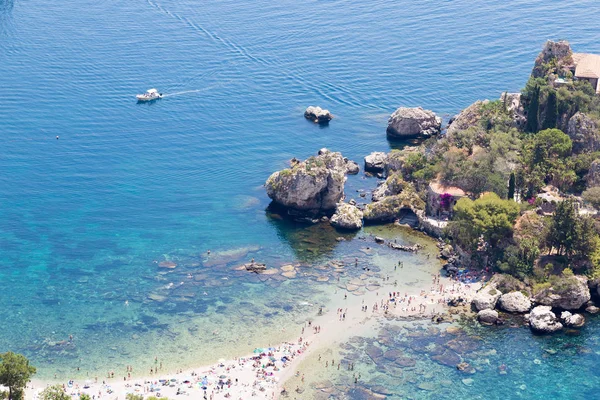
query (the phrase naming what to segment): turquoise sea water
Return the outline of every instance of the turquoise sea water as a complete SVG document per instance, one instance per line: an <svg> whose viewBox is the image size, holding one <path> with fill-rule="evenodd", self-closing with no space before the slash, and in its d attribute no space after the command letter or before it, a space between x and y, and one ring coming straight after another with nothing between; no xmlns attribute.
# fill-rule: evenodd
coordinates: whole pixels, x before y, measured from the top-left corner
<svg viewBox="0 0 600 400"><path fill-rule="evenodd" d="M0 348L23 352L34 360L42 376L76 376L76 367L99 374L122 364L146 365L158 353L168 366L213 359L263 344L267 330L272 341L287 337L282 329L314 312L304 302L326 302L332 286L315 282L315 274L288 280L259 278L231 271L233 266L252 257L277 265L293 262L312 267L325 264L329 258L351 258L357 250L350 242L336 242L337 233L320 226L308 231L265 214L268 201L261 186L272 171L282 168L291 157L305 158L326 146L358 161L371 151L388 151L392 145L385 138L386 117L398 106L422 106L448 117L479 98L496 98L502 90L517 91L524 85L534 59L546 39L568 38L577 51L600 52L597 1L405 1L205 2L186 0L76 1L0 0L0 283ZM301 117L308 104L329 108L336 117L329 127L319 128ZM136 104L133 95L154 86L168 96L153 104ZM377 183L358 175L347 180L348 197ZM173 271L157 266L165 260L179 264ZM524 332L518 339L533 340Z"/></svg>

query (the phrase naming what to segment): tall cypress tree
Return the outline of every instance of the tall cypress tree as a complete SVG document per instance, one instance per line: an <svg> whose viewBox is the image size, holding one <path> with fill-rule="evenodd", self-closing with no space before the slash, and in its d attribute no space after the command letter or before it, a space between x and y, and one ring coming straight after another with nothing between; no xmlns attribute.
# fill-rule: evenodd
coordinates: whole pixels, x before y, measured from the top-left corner
<svg viewBox="0 0 600 400"><path fill-rule="evenodd" d="M531 100L530 100L527 117L527 121L526 130L532 133L537 133L539 124L538 119L539 105L539 101L540 87L536 86L533 91Z"/></svg>
<svg viewBox="0 0 600 400"><path fill-rule="evenodd" d="M545 118L543 124L543 129L551 129L556 127L557 120L558 116L558 108L556 92L555 90L550 90L547 101L546 106L546 111Z"/></svg>
<svg viewBox="0 0 600 400"><path fill-rule="evenodd" d="M515 190L515 175L512 171L509 178L508 191L508 199L510 200L514 200Z"/></svg>

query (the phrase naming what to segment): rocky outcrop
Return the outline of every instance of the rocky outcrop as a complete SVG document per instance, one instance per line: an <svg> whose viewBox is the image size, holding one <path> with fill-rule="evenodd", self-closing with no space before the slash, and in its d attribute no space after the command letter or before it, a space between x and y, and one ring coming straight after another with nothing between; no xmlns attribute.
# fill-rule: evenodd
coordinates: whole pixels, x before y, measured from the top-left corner
<svg viewBox="0 0 600 400"><path fill-rule="evenodd" d="M401 172L404 177L407 178L407 171L405 169L406 162L409 157L424 153L424 151L421 147L413 146L407 146L400 150L393 149L389 154L388 152L384 170L385 175L388 176L396 172Z"/></svg>
<svg viewBox="0 0 600 400"><path fill-rule="evenodd" d="M536 306L531 312L529 316L529 320L530 328L534 331L540 333L551 333L559 330L563 328L563 326L558 320L553 312L549 306Z"/></svg>
<svg viewBox="0 0 600 400"><path fill-rule="evenodd" d="M479 126L481 121L482 117L481 109L482 105L489 103L489 100L483 100L485 101L478 100L462 111L452 119L447 129L447 135L450 137L458 131L467 129L473 126Z"/></svg>
<svg viewBox="0 0 600 400"><path fill-rule="evenodd" d="M600 135L599 128L595 121L585 114L580 112L578 112L570 118L567 125L567 132L566 132L573 142L573 152L577 153L586 152L593 152L600 149Z"/></svg>
<svg viewBox="0 0 600 400"><path fill-rule="evenodd" d="M435 113L429 110L425 110L421 107L411 108L400 107L392 114L388 121L387 133L389 138L402 138L423 136L427 137L439 134L441 130L441 118L437 117Z"/></svg>
<svg viewBox="0 0 600 400"><path fill-rule="evenodd" d="M578 328L582 327L585 323L585 318L580 314L573 314L568 311L563 311L560 316L560 318L564 324L565 326L569 327Z"/></svg>
<svg viewBox="0 0 600 400"><path fill-rule="evenodd" d="M365 171L378 173L383 171L385 166L387 157L386 153L382 152L373 152L364 158L365 164Z"/></svg>
<svg viewBox="0 0 600 400"><path fill-rule="evenodd" d="M403 209L409 209L415 212L424 209L425 204L415 191L413 186L407 183L405 187L400 194L386 197L379 201L367 205L364 210L363 215L365 223L386 223L391 222L400 217L400 214Z"/></svg>
<svg viewBox="0 0 600 400"><path fill-rule="evenodd" d="M579 309L590 300L591 296L587 283L587 278L580 276L573 276L569 277L563 277L555 284L548 288L545 288L535 295L534 299L539 304L565 310L575 310Z"/></svg>
<svg viewBox="0 0 600 400"><path fill-rule="evenodd" d="M325 110L320 107L313 106L309 106L304 113L304 117L316 123L323 124L327 124L334 116L327 110Z"/></svg>
<svg viewBox="0 0 600 400"><path fill-rule="evenodd" d="M331 217L330 222L334 227L345 230L357 230L361 228L363 224L362 219L364 214L356 207L347 203L341 202L337 204L336 210L333 216Z"/></svg>
<svg viewBox="0 0 600 400"><path fill-rule="evenodd" d="M479 311L477 315L478 321L484 324L495 324L498 320L499 316L498 312L492 309L484 309L480 311Z"/></svg>
<svg viewBox="0 0 600 400"><path fill-rule="evenodd" d="M493 287L502 292L503 293L507 293L515 291L523 291L527 292L528 288L523 282L508 274L496 274L489 280L489 286Z"/></svg>
<svg viewBox="0 0 600 400"><path fill-rule="evenodd" d="M544 47L536 59L532 73L533 78L548 77L550 73L554 74L565 75L568 71L573 62L572 57L572 51L568 41L561 41L555 42L550 40L545 43Z"/></svg>
<svg viewBox="0 0 600 400"><path fill-rule="evenodd" d="M403 179L401 174L397 173L390 176L375 189L372 194L372 201L376 202L381 200L385 197L400 194L404 188L406 183Z"/></svg>
<svg viewBox="0 0 600 400"><path fill-rule="evenodd" d="M480 290L473 298L472 302L476 310L480 311L489 309L493 310L495 307L502 294L502 293L493 287L487 286Z"/></svg>
<svg viewBox="0 0 600 400"><path fill-rule="evenodd" d="M513 121L513 125L519 129L523 129L526 124L526 119L525 110L522 101L521 97L521 93L511 93L505 92L501 95L500 99L505 105L508 112L512 115Z"/></svg>
<svg viewBox="0 0 600 400"><path fill-rule="evenodd" d="M499 300L499 304L502 309L508 312L524 313L528 311L531 307L531 302L529 298L522 293L518 291L502 294Z"/></svg>
<svg viewBox="0 0 600 400"><path fill-rule="evenodd" d="M290 213L295 214L317 215L333 211L338 203L343 198L346 169L346 164L341 153L322 149L317 156L311 157L304 161L295 163L289 168L273 173L265 183L267 194L275 203L288 209Z"/></svg>
<svg viewBox="0 0 600 400"><path fill-rule="evenodd" d="M589 171L586 177L587 188L595 187L596 186L600 186L600 159L597 159L592 162L590 166Z"/></svg>

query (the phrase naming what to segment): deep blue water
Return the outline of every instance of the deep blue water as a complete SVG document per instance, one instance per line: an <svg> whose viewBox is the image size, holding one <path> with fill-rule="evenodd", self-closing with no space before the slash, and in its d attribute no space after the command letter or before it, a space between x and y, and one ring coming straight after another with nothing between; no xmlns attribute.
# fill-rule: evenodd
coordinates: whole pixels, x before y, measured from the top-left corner
<svg viewBox="0 0 600 400"><path fill-rule="evenodd" d="M230 329L242 331L261 322L267 323L288 309L301 282L267 283L208 267L206 252L252 247L236 252L241 260L253 256L271 260L307 262L327 252L345 251L327 231L324 249L302 249L307 242L299 229L268 217L264 211L268 201L261 186L272 171L282 168L292 156L304 158L326 146L360 162L368 152L390 150L385 135L386 118L397 106L422 106L448 117L480 98L496 98L503 90L518 91L525 83L534 59L546 39L568 38L576 51L600 52L599 3L595 1L326 1L252 1L80 0L76 1L0 0L0 280L4 289L0 293L0 348L24 352L35 360L44 374L73 372L75 363L87 369L149 356L143 352L150 344L160 352L194 352L172 343L190 341L233 319L228 313L244 301L257 305L255 315L242 315ZM147 301L147 294L186 279L187 273L207 275L199 283L167 302ZM323 129L303 119L302 112L308 104L329 108L336 118ZM133 95L154 86L168 95L154 104L136 104ZM376 185L374 181L350 176L347 193ZM175 260L180 266L167 276L154 261ZM166 328L184 320L186 332ZM76 347L60 343L74 333ZM143 337L136 347L129 339ZM326 296L316 287L314 296ZM304 315L298 309L292 319Z"/></svg>

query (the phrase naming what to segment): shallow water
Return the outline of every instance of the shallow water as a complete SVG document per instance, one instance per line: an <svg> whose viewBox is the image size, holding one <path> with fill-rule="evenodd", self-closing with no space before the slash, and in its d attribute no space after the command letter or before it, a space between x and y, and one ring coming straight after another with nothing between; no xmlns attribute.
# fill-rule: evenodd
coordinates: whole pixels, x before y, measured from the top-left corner
<svg viewBox="0 0 600 400"><path fill-rule="evenodd" d="M471 1L331 2L200 2L189 0L78 1L0 0L0 113L2 144L0 152L0 278L5 290L0 292L0 350L20 351L33 359L41 377L100 373L133 363L137 371L151 366L155 355L165 362L165 368L209 361L289 336L280 329L315 313L298 302L325 303L336 286L308 276L285 282L231 271L234 266L253 257L277 267L284 263L325 264L329 258L352 257L360 246L334 240L338 234L319 225L308 230L264 213L268 201L261 186L270 173L294 156L304 158L326 145L359 162L369 152L403 145L386 141L384 131L387 116L398 106L421 105L447 117L479 98L497 97L501 91L522 88L537 52L546 38L567 37L579 51L600 52L596 19L600 6L596 1L491 1L474 8ZM303 108L312 104L328 108L337 116L329 127L319 127L302 119ZM154 86L169 96L153 104L136 104L133 95ZM356 190L374 188L376 181L358 176L348 178L347 196L359 198ZM208 249L215 253L236 250L228 263L215 265L205 256ZM169 259L179 264L172 272L155 264Z"/></svg>
<svg viewBox="0 0 600 400"><path fill-rule="evenodd" d="M341 362L341 369L325 368L322 362L314 362L312 380L307 382L307 391L295 398L318 399L367 399L375 393L385 395L390 398L425 399L502 399L511 398L534 399L595 399L600 380L597 368L600 321L593 317L584 329L550 336L533 336L527 327L483 327L466 321L458 331L447 331L448 325L437 325L427 322L386 322L373 334L356 336L329 352L328 359L334 358ZM465 371L459 371L455 365L465 361L471 366ZM349 372L348 367L353 363L355 368ZM357 384L354 377L359 377Z"/></svg>

